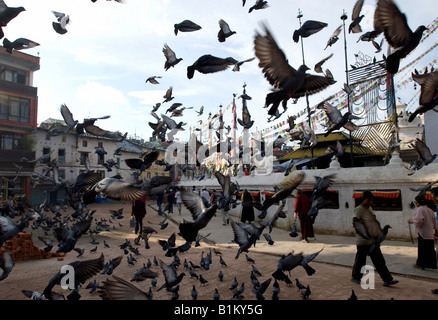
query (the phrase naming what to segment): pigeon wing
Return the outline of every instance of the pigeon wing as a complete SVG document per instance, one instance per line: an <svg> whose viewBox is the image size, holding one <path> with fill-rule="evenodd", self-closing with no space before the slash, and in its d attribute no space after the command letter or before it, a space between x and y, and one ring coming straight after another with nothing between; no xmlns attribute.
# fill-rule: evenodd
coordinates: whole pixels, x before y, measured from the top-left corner
<svg viewBox="0 0 438 320"><path fill-rule="evenodd" d="M412 74L412 79L416 82L421 86L420 101L419 99L420 105L423 105L430 102L435 96L437 91L438 85L438 71L433 71L435 72L427 73L420 75Z"/></svg>
<svg viewBox="0 0 438 320"><path fill-rule="evenodd" d="M73 115L67 106L68 105L62 104L60 108L60 111L63 118L68 127L72 127L79 122L74 120Z"/></svg>
<svg viewBox="0 0 438 320"><path fill-rule="evenodd" d="M181 197L182 201L187 208L190 212L194 220L196 220L204 213L206 209L201 197L197 194L193 192L183 189L181 192Z"/></svg>
<svg viewBox="0 0 438 320"><path fill-rule="evenodd" d="M103 281L103 285L98 292L100 297L104 300L150 300L150 297L146 293L122 278L113 275L113 279L108 279Z"/></svg>
<svg viewBox="0 0 438 320"><path fill-rule="evenodd" d="M95 125L87 125L89 126L85 126L85 128L84 128L86 132L95 136L104 136L110 133L109 131L102 129L99 127Z"/></svg>

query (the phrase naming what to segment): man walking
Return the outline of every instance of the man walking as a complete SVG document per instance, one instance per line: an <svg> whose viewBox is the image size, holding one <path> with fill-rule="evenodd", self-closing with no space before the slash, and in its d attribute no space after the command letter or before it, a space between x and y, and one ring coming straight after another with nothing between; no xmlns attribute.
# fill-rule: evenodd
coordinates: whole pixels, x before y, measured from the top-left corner
<svg viewBox="0 0 438 320"><path fill-rule="evenodd" d="M365 266L367 257L369 255L377 271L384 282L384 286L389 286L397 284L398 280L394 280L386 265L386 263L380 248L380 243L376 243L375 240L382 230L380 224L372 210L371 207L374 197L371 191L366 190L362 194L362 203L354 209L354 215L358 220L358 221L364 228L369 238L368 240L356 233L356 241L357 251L352 271L352 277L351 281L360 284L363 273L361 269ZM372 244L376 244L371 252Z"/></svg>
<svg viewBox="0 0 438 320"><path fill-rule="evenodd" d="M297 195L295 200L295 204L294 217L299 217L301 236L302 242L309 242L308 237L314 237L314 233L312 221L312 218L309 216L307 214L311 207L310 199L307 195L303 193L301 189L297 189Z"/></svg>

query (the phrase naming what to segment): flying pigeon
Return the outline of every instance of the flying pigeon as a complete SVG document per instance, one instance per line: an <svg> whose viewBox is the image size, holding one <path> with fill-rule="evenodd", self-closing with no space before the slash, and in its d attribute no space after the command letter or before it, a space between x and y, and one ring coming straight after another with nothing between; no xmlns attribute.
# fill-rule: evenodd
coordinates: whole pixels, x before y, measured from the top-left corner
<svg viewBox="0 0 438 320"><path fill-rule="evenodd" d="M434 71L421 74L412 73L412 78L415 82L419 84L421 92L420 94L419 105L413 113L409 117L408 121L412 122L418 114L423 114L432 109L438 105L438 97L437 93L438 89L438 71Z"/></svg>
<svg viewBox="0 0 438 320"><path fill-rule="evenodd" d="M360 128L349 120L356 119L361 119L358 117L354 116L349 112L345 112L343 116L340 111L327 102L322 102L317 106L317 110L318 109L324 110L328 118L328 123L329 125L324 135L326 137L333 131L338 130L344 128L351 132L359 129Z"/></svg>
<svg viewBox="0 0 438 320"><path fill-rule="evenodd" d="M189 20L185 20L181 22L180 23L174 24L174 32L176 36L178 33L179 32L191 32L196 31L202 29L202 27L195 23Z"/></svg>
<svg viewBox="0 0 438 320"><path fill-rule="evenodd" d="M394 74L398 72L399 68L400 60L404 58L417 47L423 35L423 32L428 29L423 25L418 26L416 30L413 33L408 24L406 15L400 11L400 10L393 0L378 0L375 12L375 25L383 30L384 36L389 45L394 49L390 55L386 59L386 68L389 73Z"/></svg>
<svg viewBox="0 0 438 320"><path fill-rule="evenodd" d="M140 189L136 187L132 183L126 182L116 178L107 177L99 181L92 189L97 194L101 194L105 197L109 199L125 201L131 201L139 199L148 194L148 190Z"/></svg>
<svg viewBox="0 0 438 320"><path fill-rule="evenodd" d="M262 207L262 210L266 210L271 206L276 203L287 198L301 183L304 179L305 174L302 172L300 172L293 175L291 175L286 178L285 179L282 184L283 184L282 188L273 195L265 200Z"/></svg>
<svg viewBox="0 0 438 320"><path fill-rule="evenodd" d="M342 25L339 26L339 27L335 29L335 30L332 34L327 42L326 46L324 50L326 50L330 45L330 47L339 40L339 37L338 37L342 29Z"/></svg>
<svg viewBox="0 0 438 320"><path fill-rule="evenodd" d="M221 42L225 42L227 38L233 35L234 34L236 34L236 31L232 31L230 28L228 23L222 19L220 19L219 22L220 29L218 33L218 41Z"/></svg>
<svg viewBox="0 0 438 320"><path fill-rule="evenodd" d="M362 31L362 27L361 29L360 23L364 17L365 16L360 14L364 3L364 0L357 0L353 8L352 15L351 17L352 21L349 26L349 33L361 33Z"/></svg>
<svg viewBox="0 0 438 320"><path fill-rule="evenodd" d="M315 63L314 70L315 72L319 73L323 73L322 66L323 64L333 56L333 53L330 54L330 55L320 61L316 64Z"/></svg>
<svg viewBox="0 0 438 320"><path fill-rule="evenodd" d="M305 65L301 65L297 70L290 66L283 51L278 46L270 31L264 26L266 35L264 36L257 33L254 40L255 55L260 59L259 65L263 70L265 77L275 90L267 95L265 101L265 107L272 105L268 112L269 115L275 115L279 105L282 101L284 110L286 108L287 101L291 98L297 99L302 96L314 94L321 91L336 82L332 77L305 74L309 68Z"/></svg>
<svg viewBox="0 0 438 320"><path fill-rule="evenodd" d="M214 73L226 70L229 66L234 65L238 63L238 61L231 57L223 58L216 57L209 54L207 54L200 57L191 65L187 67L187 78L192 79L195 71L205 74Z"/></svg>
<svg viewBox="0 0 438 320"><path fill-rule="evenodd" d="M52 22L52 26L53 28L57 33L62 35L67 33L66 25L70 23L70 17L64 13L55 11L52 11L52 12L55 16L57 20L57 22Z"/></svg>
<svg viewBox="0 0 438 320"><path fill-rule="evenodd" d="M295 30L293 34L293 39L296 44L299 40L300 36L303 38L306 38L320 31L324 28L328 26L328 24L327 23L313 20L308 20L304 22L300 28Z"/></svg>
<svg viewBox="0 0 438 320"><path fill-rule="evenodd" d="M166 72L169 68L173 67L181 61L184 59L180 58L177 58L175 52L166 44L164 44L163 52L166 59L165 65L164 68Z"/></svg>
<svg viewBox="0 0 438 320"><path fill-rule="evenodd" d="M163 102L163 103L168 102L174 99L174 97L172 95L173 91L173 87L171 85L166 91L165 95L162 97L166 99Z"/></svg>
<svg viewBox="0 0 438 320"><path fill-rule="evenodd" d="M152 84L158 84L160 83L156 80L163 77L160 76L151 76L147 78L145 82L146 83L148 82ZM167 56L166 53L164 53L166 57L167 60ZM156 111L155 109L154 111ZM164 52L164 49L163 50Z"/></svg>
<svg viewBox="0 0 438 320"><path fill-rule="evenodd" d="M240 67L241 67L243 63L249 62L254 60L256 58L254 57L240 61L234 65L233 69L231 70L235 72L236 72L240 71Z"/></svg>
<svg viewBox="0 0 438 320"><path fill-rule="evenodd" d="M35 42L35 41L24 38L18 38L12 42L10 41L6 38L4 38L3 42L3 46L6 50L8 53L12 54L13 49L14 50L20 50L32 48L39 46L39 43Z"/></svg>
<svg viewBox="0 0 438 320"><path fill-rule="evenodd" d="M131 158L125 159L125 162L129 168L133 169L137 169L141 172L142 172L150 167L157 159L159 155L159 151L152 151L143 157L143 159L133 158Z"/></svg>
<svg viewBox="0 0 438 320"><path fill-rule="evenodd" d="M2 27L6 27L10 21L18 16L21 12L26 11L26 9L25 8L21 6L17 7L11 7L7 6L5 2L2 0L0 0L0 39L4 38L4 33L2 29Z"/></svg>
<svg viewBox="0 0 438 320"><path fill-rule="evenodd" d="M1 281L8 277L13 268L15 264L13 261L11 256L8 251L5 251L1 254L0 259L0 267L3 271L0 275L0 281Z"/></svg>
<svg viewBox="0 0 438 320"><path fill-rule="evenodd" d="M268 7L268 1L260 0L256 0L255 4L249 8L249 9L248 13L250 13L254 10L259 10L264 9Z"/></svg>
<svg viewBox="0 0 438 320"><path fill-rule="evenodd" d="M103 285L99 287L98 293L102 300L151 300L150 295L138 288L129 282L117 276L113 275L112 279L108 279L101 282Z"/></svg>

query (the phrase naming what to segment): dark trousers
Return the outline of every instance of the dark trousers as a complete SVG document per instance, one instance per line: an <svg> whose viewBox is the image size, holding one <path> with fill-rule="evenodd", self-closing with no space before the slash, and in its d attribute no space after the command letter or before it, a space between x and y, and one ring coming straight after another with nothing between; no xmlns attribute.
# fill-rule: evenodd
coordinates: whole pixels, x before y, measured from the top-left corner
<svg viewBox="0 0 438 320"><path fill-rule="evenodd" d="M434 246L434 240L432 239L426 239L422 238L418 233L418 252L416 264L419 266L424 268L437 269L437 265L436 252Z"/></svg>
<svg viewBox="0 0 438 320"><path fill-rule="evenodd" d="M357 251L353 267L352 273L352 277L355 279L360 280L362 277L361 269L366 263L367 256L369 255L373 264L380 276L383 281L386 282L393 280L393 278L386 265L386 262L380 249L380 245L376 245L373 251L369 254L371 246L369 244L364 246L357 246Z"/></svg>
<svg viewBox="0 0 438 320"><path fill-rule="evenodd" d="M136 235L140 230L140 233L143 229L143 217L135 216L135 231Z"/></svg>

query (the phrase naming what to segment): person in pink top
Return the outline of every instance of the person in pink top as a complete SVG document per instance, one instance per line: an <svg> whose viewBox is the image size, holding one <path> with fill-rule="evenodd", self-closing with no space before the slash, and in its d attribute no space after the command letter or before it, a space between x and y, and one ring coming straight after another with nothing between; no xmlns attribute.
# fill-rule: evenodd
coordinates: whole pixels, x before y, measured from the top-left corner
<svg viewBox="0 0 438 320"><path fill-rule="evenodd" d="M436 232L436 224L435 213L427 205L427 200L424 196L420 195L416 197L414 202L417 208L415 216L411 219L407 220L409 224L414 224L418 239L418 251L416 264L413 266L423 269L428 268L433 269L437 269L437 261L436 252L434 246L434 236Z"/></svg>

